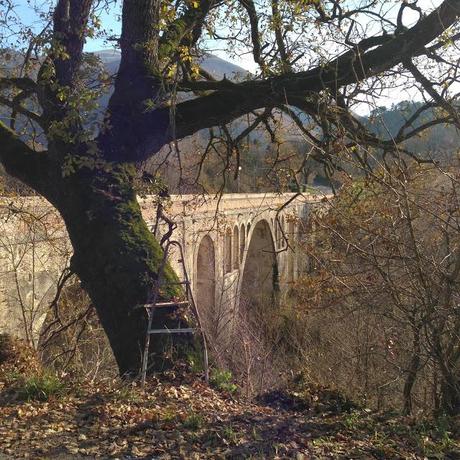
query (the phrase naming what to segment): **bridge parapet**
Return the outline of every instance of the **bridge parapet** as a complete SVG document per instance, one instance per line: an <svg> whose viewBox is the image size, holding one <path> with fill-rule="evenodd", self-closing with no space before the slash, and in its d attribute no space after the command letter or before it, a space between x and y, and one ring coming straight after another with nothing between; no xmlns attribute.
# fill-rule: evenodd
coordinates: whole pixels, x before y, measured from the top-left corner
<svg viewBox="0 0 460 460"><path fill-rule="evenodd" d="M171 195L171 205L167 212L171 216L183 217L192 216L197 214L222 214L227 212L234 213L241 210L250 210L255 211L266 210L277 211L286 206L304 206L308 204L318 203L325 195L308 195L292 193L277 194L275 193L266 193L236 194L224 194L219 196L207 195ZM151 206L152 197L147 197L139 199L144 215L147 215L147 220L152 220L155 218L154 211Z"/></svg>

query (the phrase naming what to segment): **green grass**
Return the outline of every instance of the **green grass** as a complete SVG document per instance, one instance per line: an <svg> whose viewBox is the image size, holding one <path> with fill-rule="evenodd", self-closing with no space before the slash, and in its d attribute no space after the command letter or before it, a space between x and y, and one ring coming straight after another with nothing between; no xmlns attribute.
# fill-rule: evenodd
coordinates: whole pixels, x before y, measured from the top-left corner
<svg viewBox="0 0 460 460"><path fill-rule="evenodd" d="M210 380L210 384L216 388L222 391L226 391L233 394L237 392L238 386L232 382L233 376L231 372L227 370L213 369L211 373Z"/></svg>
<svg viewBox="0 0 460 460"><path fill-rule="evenodd" d="M186 358L188 365L189 363L190 368L193 373L198 374L204 371L203 354L200 345L195 348L191 349L186 352Z"/></svg>
<svg viewBox="0 0 460 460"><path fill-rule="evenodd" d="M229 442L234 444L235 443L236 443L240 435L237 430L234 429L232 425L228 425L223 428L222 433L223 437Z"/></svg>
<svg viewBox="0 0 460 460"><path fill-rule="evenodd" d="M34 375L29 377L25 377L18 385L17 390L19 399L28 401L32 400L41 401L46 401L53 397L57 397L62 396L65 392L65 385L58 377L50 373L42 373L44 374Z"/></svg>
<svg viewBox="0 0 460 460"><path fill-rule="evenodd" d="M198 430L204 426L204 418L200 414L192 413L183 421L183 424L184 428L189 429L194 431Z"/></svg>
<svg viewBox="0 0 460 460"><path fill-rule="evenodd" d="M355 412L353 412L344 416L343 423L344 425L347 429L352 430L356 428L359 421L359 416L360 415Z"/></svg>

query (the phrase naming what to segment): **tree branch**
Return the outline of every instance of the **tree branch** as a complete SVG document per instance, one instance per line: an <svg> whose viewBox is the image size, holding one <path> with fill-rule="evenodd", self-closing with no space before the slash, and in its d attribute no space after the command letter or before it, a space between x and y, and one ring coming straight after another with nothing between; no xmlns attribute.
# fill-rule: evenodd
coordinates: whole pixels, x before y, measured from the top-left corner
<svg viewBox="0 0 460 460"><path fill-rule="evenodd" d="M176 112L179 118L176 122L176 131L179 137L181 131L177 126L185 124L188 114L192 114L194 105L197 110L206 105L206 101L216 101L221 97L227 101L224 105L216 104L208 119L203 117L202 128L210 127L211 118L218 125L220 120L229 121L229 112L238 116L245 114L244 109L253 101L253 106L250 110L261 108L267 102L274 103L282 97L288 104L294 98L327 89L335 92L339 87L358 82L387 70L402 62L407 57L417 53L454 23L460 14L460 0L445 0L439 7L411 28L397 36L384 35L365 39L348 52L331 61L327 65L290 75L273 77L262 81L253 81L238 83L233 83L226 80L215 82L210 81L184 82L180 84L180 88L194 90L216 90L213 94L177 105ZM186 135L191 134L190 130L184 129ZM193 115L196 121L196 111Z"/></svg>
<svg viewBox="0 0 460 460"><path fill-rule="evenodd" d="M456 126L460 128L460 120L459 115L456 109L435 90L434 85L429 79L425 77L415 65L410 58L404 60L404 65L412 74L418 83L422 85L425 90L433 99L436 103L450 114L455 121Z"/></svg>
<svg viewBox="0 0 460 460"><path fill-rule="evenodd" d="M31 92L36 93L37 91L37 85L32 79L25 77L16 78L12 77L10 78L6 77L4 78L0 78L0 91L7 88L14 87L23 91Z"/></svg>
<svg viewBox="0 0 460 460"><path fill-rule="evenodd" d="M52 171L50 163L47 156L47 152L36 152L20 139L16 133L10 129L0 121L0 144L2 147L0 150L0 161L7 173L20 180L47 198L50 185L47 181L50 176Z"/></svg>
<svg viewBox="0 0 460 460"><path fill-rule="evenodd" d="M259 35L259 20L255 6L253 0L240 0L240 2L245 9L248 15L249 19L251 35L253 57L255 62L262 67L264 67L264 62L261 53L261 47Z"/></svg>
<svg viewBox="0 0 460 460"><path fill-rule="evenodd" d="M387 35L367 38L342 55L332 60L326 66L319 66L307 71L273 77L263 80L234 83L225 79L221 81L182 81L179 88L197 91L214 90L211 94L177 104L172 107L163 107L142 113L136 112L136 117L131 119L125 113L120 125L123 144L123 152L118 149L121 139L112 139L114 149L101 149L108 152L108 159L112 161L143 161L169 142L193 134L199 130L227 123L251 111L269 106L276 106L282 104L299 105L295 102L303 99L311 111L319 110L312 104L307 101L323 90L329 90L335 98L340 87L359 82L388 70L418 52L440 35L457 20L460 13L460 0L445 0L439 7L411 28L395 36Z"/></svg>
<svg viewBox="0 0 460 460"><path fill-rule="evenodd" d="M34 112L30 111L21 105L20 104L20 98L15 97L13 101L10 100L0 95L0 103L10 108L14 111L23 115L39 124L42 127L42 117L38 114ZM23 94L21 92L20 96Z"/></svg>

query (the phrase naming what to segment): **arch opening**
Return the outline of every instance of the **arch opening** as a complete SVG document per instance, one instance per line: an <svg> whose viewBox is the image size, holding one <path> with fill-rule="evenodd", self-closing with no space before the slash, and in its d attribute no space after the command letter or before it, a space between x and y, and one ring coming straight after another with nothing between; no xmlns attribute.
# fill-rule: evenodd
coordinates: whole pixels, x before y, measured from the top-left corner
<svg viewBox="0 0 460 460"><path fill-rule="evenodd" d="M275 248L273 239L269 224L266 220L261 220L254 226L247 249L246 259L242 276L240 294L240 306L251 304L265 302L275 302L275 294L278 289L278 272Z"/></svg>
<svg viewBox="0 0 460 460"><path fill-rule="evenodd" d="M215 255L214 244L209 235L205 235L202 239L199 246L197 255L196 288L195 296L197 308L201 314L203 320L208 324L208 329L215 307L215 287L216 283L215 278Z"/></svg>

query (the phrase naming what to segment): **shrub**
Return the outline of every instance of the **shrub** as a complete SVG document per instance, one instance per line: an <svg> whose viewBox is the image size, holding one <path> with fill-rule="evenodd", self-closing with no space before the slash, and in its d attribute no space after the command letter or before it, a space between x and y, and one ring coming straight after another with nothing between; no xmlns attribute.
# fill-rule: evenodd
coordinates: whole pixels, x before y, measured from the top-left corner
<svg viewBox="0 0 460 460"><path fill-rule="evenodd" d="M74 275L67 280L55 308L50 309L42 329L39 347L40 357L44 365L58 373L63 371L76 376L93 380L114 378L117 374L117 367L106 335L96 315L89 298L81 286L79 279ZM60 312L58 317L56 311Z"/></svg>

